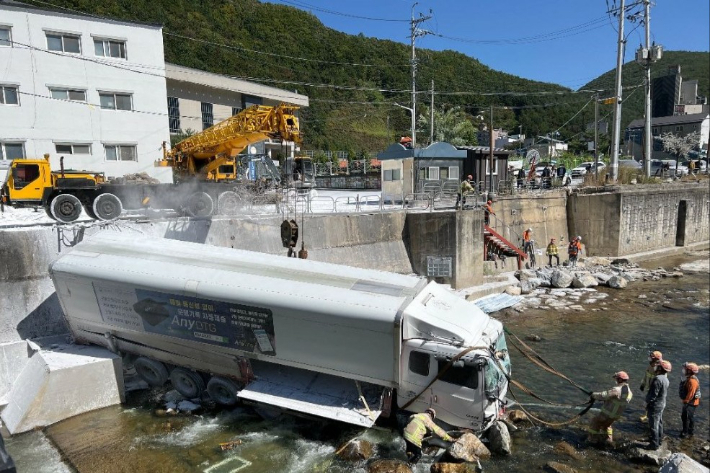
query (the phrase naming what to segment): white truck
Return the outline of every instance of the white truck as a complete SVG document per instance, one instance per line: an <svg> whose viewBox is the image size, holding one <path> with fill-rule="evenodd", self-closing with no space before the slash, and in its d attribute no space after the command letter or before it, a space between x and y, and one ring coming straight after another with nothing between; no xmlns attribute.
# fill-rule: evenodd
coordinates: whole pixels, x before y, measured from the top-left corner
<svg viewBox="0 0 710 473"><path fill-rule="evenodd" d="M484 431L502 414L510 375L510 360L501 323L439 285L417 277L179 241L103 232L81 243L51 264L50 272L64 313L76 342L101 345L117 353L137 355L134 364L139 374L152 385L162 385L169 379L175 389L188 398L199 397L205 390L220 404L231 405L241 400L281 410L329 418L366 427L372 426L379 416L388 417L396 407L415 413L434 406L439 419L449 426Z"/></svg>

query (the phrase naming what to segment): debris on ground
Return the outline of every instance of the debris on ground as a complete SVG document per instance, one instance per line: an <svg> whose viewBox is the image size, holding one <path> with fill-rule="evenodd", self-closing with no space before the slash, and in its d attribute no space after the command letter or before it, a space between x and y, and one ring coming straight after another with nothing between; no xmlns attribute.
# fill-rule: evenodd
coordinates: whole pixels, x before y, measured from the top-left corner
<svg viewBox="0 0 710 473"><path fill-rule="evenodd" d="M225 451L232 450L236 447L242 444L242 440L238 439L234 440L232 440L232 441L219 443L219 446L222 451Z"/></svg>

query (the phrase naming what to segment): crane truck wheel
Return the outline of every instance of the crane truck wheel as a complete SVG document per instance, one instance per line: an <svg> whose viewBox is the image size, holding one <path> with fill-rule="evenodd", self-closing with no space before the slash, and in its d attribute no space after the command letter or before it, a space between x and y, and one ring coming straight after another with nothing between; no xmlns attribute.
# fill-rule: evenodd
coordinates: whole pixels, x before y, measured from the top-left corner
<svg viewBox="0 0 710 473"><path fill-rule="evenodd" d="M201 376L195 372L181 367L177 367L172 370L170 374L170 378L173 388L186 398L190 399L199 398L205 389L205 384Z"/></svg>
<svg viewBox="0 0 710 473"><path fill-rule="evenodd" d="M233 406L238 402L238 398L237 394L239 390L238 384L230 379L218 376L214 376L209 381L207 385L207 391L212 399L219 404L226 406Z"/></svg>
<svg viewBox="0 0 710 473"><path fill-rule="evenodd" d="M189 217L207 217L211 216L214 210L214 203L212 198L205 192L195 192L186 199L185 206L185 211Z"/></svg>
<svg viewBox="0 0 710 473"><path fill-rule="evenodd" d="M76 196L69 194L60 194L52 199L50 208L52 217L58 221L65 223L69 223L75 221L80 216L82 208L81 202L79 200Z"/></svg>
<svg viewBox="0 0 710 473"><path fill-rule="evenodd" d="M139 357L134 362L134 367L139 376L150 385L156 387L163 386L168 379L169 378L167 369L163 363L146 357Z"/></svg>
<svg viewBox="0 0 710 473"><path fill-rule="evenodd" d="M96 197L93 202L93 210L97 218L105 221L117 219L121 214L123 210L122 204L119 198L113 194L109 193L105 193Z"/></svg>
<svg viewBox="0 0 710 473"><path fill-rule="evenodd" d="M242 198L236 192L230 191L226 191L219 195L218 200L218 210L219 214L226 215L233 215L237 214L239 210L242 205Z"/></svg>

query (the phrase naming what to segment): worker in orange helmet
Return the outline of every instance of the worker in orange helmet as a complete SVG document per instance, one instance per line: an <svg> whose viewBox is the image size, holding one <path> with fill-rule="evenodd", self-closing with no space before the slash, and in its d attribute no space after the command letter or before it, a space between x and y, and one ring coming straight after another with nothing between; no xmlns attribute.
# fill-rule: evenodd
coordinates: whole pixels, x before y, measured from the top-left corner
<svg viewBox="0 0 710 473"><path fill-rule="evenodd" d="M466 196L475 193L475 189L472 175L468 175L466 179L462 181L457 197L456 208L458 209L460 204L460 208L462 209L466 202Z"/></svg>
<svg viewBox="0 0 710 473"><path fill-rule="evenodd" d="M700 401L700 390L697 375L699 368L697 363L687 362L683 364L684 379L680 381L679 391L679 395L682 401L683 405L681 417L683 427L680 436L682 438L694 436L694 412Z"/></svg>
<svg viewBox="0 0 710 473"><path fill-rule="evenodd" d="M649 364L646 370L641 384L639 389L643 393L647 386L650 386L651 381L655 375L656 366L663 360L661 351L651 351L648 358L649 360ZM647 422L647 415L645 412L639 419L643 422Z"/></svg>
<svg viewBox="0 0 710 473"><path fill-rule="evenodd" d="M488 200L485 207L484 212L484 221L485 225L489 225L490 221L490 215L496 215L492 208L492 200Z"/></svg>
<svg viewBox="0 0 710 473"><path fill-rule="evenodd" d="M663 422L662 418L666 403L669 385L667 374L671 372L672 366L669 361L663 359L656 367L656 375L651 381L646 398L646 410L648 414L648 421L650 429L649 449L654 450L658 450L661 446L663 438Z"/></svg>
<svg viewBox="0 0 710 473"><path fill-rule="evenodd" d="M597 443L605 442L609 444L613 443L613 432L612 425L616 420L620 418L627 405L629 404L633 396L631 389L628 384L629 378L628 374L624 371L615 372L613 377L618 384L609 390L598 392L591 393L591 400L603 400L604 403L599 413L592 419L588 428L590 442Z"/></svg>

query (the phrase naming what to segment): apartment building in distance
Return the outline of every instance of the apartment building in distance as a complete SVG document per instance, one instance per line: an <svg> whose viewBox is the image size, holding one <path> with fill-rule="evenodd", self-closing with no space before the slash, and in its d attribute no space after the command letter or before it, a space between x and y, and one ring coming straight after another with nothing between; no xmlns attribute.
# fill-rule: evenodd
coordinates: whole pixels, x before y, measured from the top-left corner
<svg viewBox="0 0 710 473"><path fill-rule="evenodd" d="M171 169L153 167L153 162L162 156L161 146L163 141L170 141L162 31L162 26L118 21L43 9L13 1L0 0L0 79L0 167L8 165L10 160L22 157L40 157L50 153L53 170L59 168L59 157L63 156L65 169L82 169L105 172L107 176L121 176L129 173L144 172L166 182L172 180Z"/></svg>

